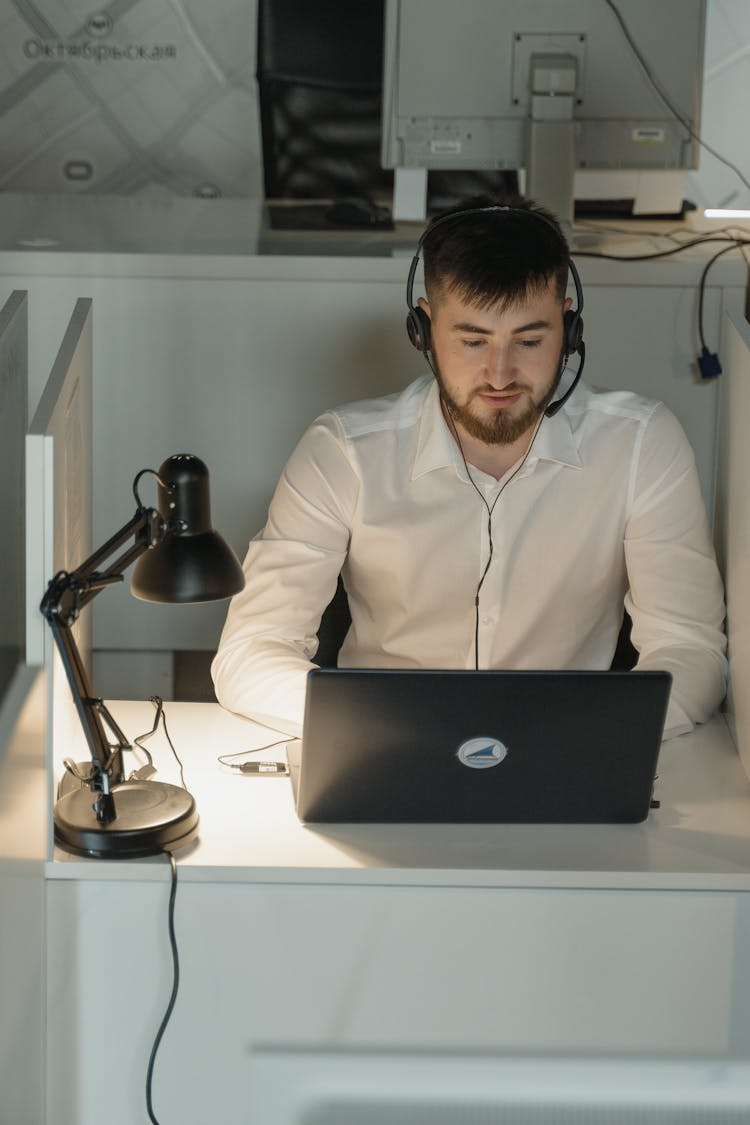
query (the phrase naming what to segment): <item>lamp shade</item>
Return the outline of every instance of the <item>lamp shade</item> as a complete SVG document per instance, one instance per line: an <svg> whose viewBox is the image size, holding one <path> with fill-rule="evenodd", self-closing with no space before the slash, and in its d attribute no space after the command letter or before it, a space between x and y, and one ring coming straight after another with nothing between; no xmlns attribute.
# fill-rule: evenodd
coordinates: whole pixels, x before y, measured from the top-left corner
<svg viewBox="0 0 750 1125"><path fill-rule="evenodd" d="M200 459L192 455L183 454L169 457L158 470L158 509L165 525L165 537L140 557L132 572L131 591L136 597L148 601L170 603L187 603L219 600L232 596L244 587L244 576L237 557L229 546L211 525L208 469Z"/></svg>

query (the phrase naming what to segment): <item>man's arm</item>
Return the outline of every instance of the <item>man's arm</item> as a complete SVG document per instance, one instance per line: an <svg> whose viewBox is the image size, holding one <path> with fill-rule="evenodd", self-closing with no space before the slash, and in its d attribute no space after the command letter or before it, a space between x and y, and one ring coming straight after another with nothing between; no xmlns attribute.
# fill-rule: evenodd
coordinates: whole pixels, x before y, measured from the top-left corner
<svg viewBox="0 0 750 1125"><path fill-rule="evenodd" d="M711 717L725 695L727 671L723 589L711 540L692 450L677 420L664 406L658 405L648 423L631 485L633 496L625 539L625 554L629 583L625 604L633 620L632 641L639 654L637 669L667 669L674 677L665 729L665 738L681 734Z"/></svg>
<svg viewBox="0 0 750 1125"><path fill-rule="evenodd" d="M291 734L300 735L303 720L306 678L317 648L317 631L323 610L331 600L348 547L352 514L359 494L359 484L335 416L326 413L304 435L283 472L273 497L265 529L251 542L244 564L246 586L231 602L212 670L217 698L224 707Z"/></svg>

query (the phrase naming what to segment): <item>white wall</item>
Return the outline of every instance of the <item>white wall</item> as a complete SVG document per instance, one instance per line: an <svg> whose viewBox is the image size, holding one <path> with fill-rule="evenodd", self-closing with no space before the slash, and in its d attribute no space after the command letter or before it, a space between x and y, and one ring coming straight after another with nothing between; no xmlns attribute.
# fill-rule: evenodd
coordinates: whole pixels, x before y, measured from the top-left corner
<svg viewBox="0 0 750 1125"><path fill-rule="evenodd" d="M155 195L166 194L235 197L257 196L261 184L260 147L257 141L257 101L254 77L255 0L127 0L101 5L83 0L34 0L34 4L0 0L0 190L15 192L47 192Z"/></svg>
<svg viewBox="0 0 750 1125"><path fill-rule="evenodd" d="M746 178L750 179L750 143L748 139L747 104L750 87L750 2L746 0L708 0L704 64L704 83L702 135L719 154L738 165ZM699 206L750 208L750 188L714 156L703 149L698 171L687 176L687 196Z"/></svg>

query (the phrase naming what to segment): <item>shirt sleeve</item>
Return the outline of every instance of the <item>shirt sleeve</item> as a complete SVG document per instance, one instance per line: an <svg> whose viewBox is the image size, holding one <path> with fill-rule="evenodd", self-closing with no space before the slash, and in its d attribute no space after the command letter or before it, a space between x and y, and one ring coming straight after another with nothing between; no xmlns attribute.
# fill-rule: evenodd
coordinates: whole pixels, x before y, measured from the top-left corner
<svg viewBox="0 0 750 1125"><path fill-rule="evenodd" d="M266 526L250 544L243 566L247 585L232 599L212 670L217 699L224 707L290 734L301 735L307 674L317 649L317 631L323 611L332 598L349 543L351 517L359 492L359 482L336 416L329 413L322 416L306 431L283 471L270 506Z"/></svg>
<svg viewBox="0 0 750 1125"><path fill-rule="evenodd" d="M666 739L691 730L694 724L708 720L725 696L727 676L724 593L710 534L692 450L679 423L667 408L659 403L645 426L631 481L632 495L624 542L629 589L624 603L633 621L632 641L639 654L637 669L670 671L673 679L664 735Z"/></svg>

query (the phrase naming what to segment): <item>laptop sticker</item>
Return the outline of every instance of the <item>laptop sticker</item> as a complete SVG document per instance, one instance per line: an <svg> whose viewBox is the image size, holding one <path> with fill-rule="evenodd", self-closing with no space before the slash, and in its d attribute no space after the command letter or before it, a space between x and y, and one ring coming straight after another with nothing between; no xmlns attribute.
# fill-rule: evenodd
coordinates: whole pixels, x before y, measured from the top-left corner
<svg viewBox="0 0 750 1125"><path fill-rule="evenodd" d="M485 769L493 767L501 763L506 757L508 753L507 747L501 742L495 739L487 737L476 737L462 743L456 753L458 760L465 766L476 769Z"/></svg>

